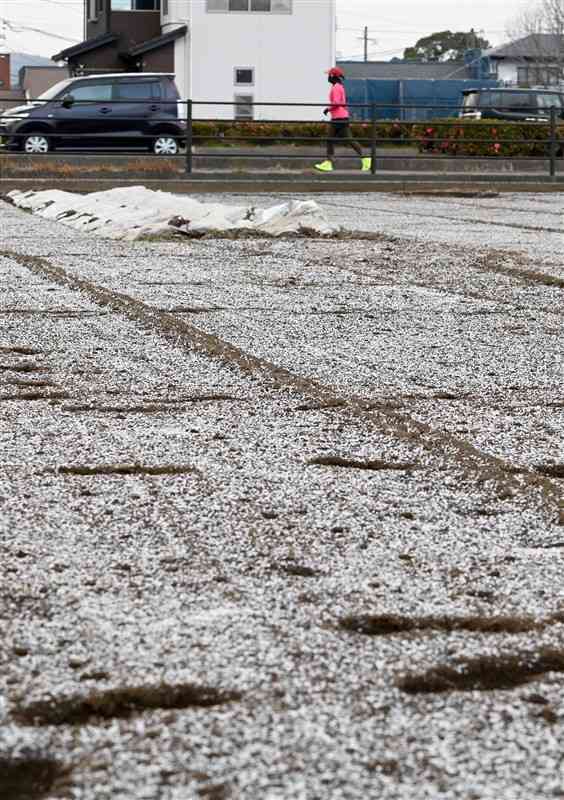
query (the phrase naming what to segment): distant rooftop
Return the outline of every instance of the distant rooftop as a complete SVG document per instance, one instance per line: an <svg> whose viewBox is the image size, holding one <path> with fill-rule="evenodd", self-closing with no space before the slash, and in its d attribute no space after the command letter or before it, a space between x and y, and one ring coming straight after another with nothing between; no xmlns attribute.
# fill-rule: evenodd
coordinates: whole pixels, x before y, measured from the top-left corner
<svg viewBox="0 0 564 800"><path fill-rule="evenodd" d="M538 59L539 57L561 59L564 52L564 36L553 34L531 34L524 37L508 43L499 47L486 51L486 55L493 58L525 58Z"/></svg>
<svg viewBox="0 0 564 800"><path fill-rule="evenodd" d="M425 79L429 80L464 79L471 77L467 65L463 62L442 62L398 61L387 62L381 61L347 61L337 60L338 65L344 70L346 78L353 79L363 79L367 78L397 80L406 79Z"/></svg>

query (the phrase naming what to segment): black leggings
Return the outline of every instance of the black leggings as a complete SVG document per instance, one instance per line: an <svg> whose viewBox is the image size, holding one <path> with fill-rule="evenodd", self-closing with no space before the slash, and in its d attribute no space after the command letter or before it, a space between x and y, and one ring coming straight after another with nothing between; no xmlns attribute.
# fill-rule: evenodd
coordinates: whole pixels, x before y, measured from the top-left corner
<svg viewBox="0 0 564 800"><path fill-rule="evenodd" d="M353 139L349 123L349 120L335 120L330 123L329 130L329 137L327 141L327 158L332 159L335 152L335 145L338 139L342 139L344 145L350 146L362 159L363 155L362 148L358 142Z"/></svg>

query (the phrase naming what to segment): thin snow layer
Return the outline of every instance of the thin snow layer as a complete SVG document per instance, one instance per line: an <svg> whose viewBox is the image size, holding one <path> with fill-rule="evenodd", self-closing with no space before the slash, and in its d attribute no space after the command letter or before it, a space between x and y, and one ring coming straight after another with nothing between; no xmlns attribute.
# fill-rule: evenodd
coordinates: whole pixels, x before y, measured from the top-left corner
<svg viewBox="0 0 564 800"><path fill-rule="evenodd" d="M316 201L291 200L262 210L250 205L228 205L221 203L203 203L185 196L150 190L142 186L119 188L83 195L58 190L34 191L13 191L8 195L15 205L46 218L58 221L75 229L114 239L132 240L168 234L219 232L238 230L254 231L273 236L304 231L327 235L334 230Z"/></svg>
<svg viewBox="0 0 564 800"><path fill-rule="evenodd" d="M462 672L461 660L514 658L525 667L547 650L564 650L564 528L555 524L554 503L562 499L562 477L527 491L524 482L536 469L564 462L562 288L544 276L522 278L538 260L396 236L376 241L295 240L125 242L93 237L1 204L0 275L0 798L58 800L541 800L563 796L562 755L564 712L561 671L542 671L516 687L408 694L396 683L404 676L446 666ZM124 718L106 703L106 714L49 725L49 713L62 714L70 697L99 704L106 691L188 683L241 693L232 703L198 708L139 708ZM20 786L32 755L58 760L70 772L51 788L6 786L6 766L20 765ZM420 627L373 636L339 626L343 617L366 614L405 618ZM449 621L505 619L505 633L449 629ZM465 442L489 458L476 473L463 459ZM36 701L49 701L48 714L31 724L20 715ZM414 422L432 427L433 439L423 447ZM314 386L322 386L342 404L318 401ZM365 230L374 219L358 210L356 226ZM353 465L379 462L402 468L362 469ZM347 403L353 394L362 397L367 413ZM547 238L536 232L537 259ZM240 358L229 359L228 345L240 347ZM522 616L536 623L527 631L518 626ZM197 345L215 335L206 353Z"/></svg>

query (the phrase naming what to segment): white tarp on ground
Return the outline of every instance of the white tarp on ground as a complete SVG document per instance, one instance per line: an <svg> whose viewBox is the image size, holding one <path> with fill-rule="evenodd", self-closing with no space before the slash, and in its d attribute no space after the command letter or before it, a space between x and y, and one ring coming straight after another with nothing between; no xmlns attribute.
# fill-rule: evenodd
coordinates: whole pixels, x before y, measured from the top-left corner
<svg viewBox="0 0 564 800"><path fill-rule="evenodd" d="M319 234L331 234L334 230L316 201L291 201L262 210L249 206L233 206L217 203L202 203L183 195L150 190L142 186L134 186L81 195L58 190L30 191L11 191L8 196L15 205L47 218L57 220L64 224L83 231L95 233L108 238L130 240L172 232L199 233L240 230L250 230L276 236L287 233L313 231Z"/></svg>

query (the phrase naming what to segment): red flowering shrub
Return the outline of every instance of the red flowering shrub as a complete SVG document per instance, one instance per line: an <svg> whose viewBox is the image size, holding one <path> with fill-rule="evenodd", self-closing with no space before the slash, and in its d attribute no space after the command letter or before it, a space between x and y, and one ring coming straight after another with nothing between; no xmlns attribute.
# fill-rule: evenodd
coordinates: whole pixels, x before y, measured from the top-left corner
<svg viewBox="0 0 564 800"><path fill-rule="evenodd" d="M541 157L548 155L550 129L548 124L540 123L523 123L501 122L492 127L491 121L465 121L446 119L435 122L433 128L426 124L412 124L412 135L421 152L467 156L491 156L495 155L516 157L533 156ZM560 126L558 133L559 138L564 139L564 126Z"/></svg>
<svg viewBox="0 0 564 800"><path fill-rule="evenodd" d="M370 146L374 136L377 147L387 143L417 146L421 152L466 156L546 156L549 151L549 125L542 123L517 123L482 120L464 120L453 118L421 123L390 121L378 121L373 132L371 122L351 122L352 135L366 147ZM327 123L321 122L196 121L193 125L193 137L196 144L224 146L275 145L317 146L327 138ZM564 144L564 125L559 127L559 136Z"/></svg>

